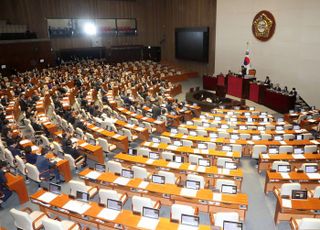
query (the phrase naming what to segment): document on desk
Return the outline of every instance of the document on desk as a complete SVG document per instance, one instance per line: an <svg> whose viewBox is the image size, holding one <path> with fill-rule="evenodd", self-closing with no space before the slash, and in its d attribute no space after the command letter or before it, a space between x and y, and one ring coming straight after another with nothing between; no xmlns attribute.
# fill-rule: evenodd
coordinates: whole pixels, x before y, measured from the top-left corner
<svg viewBox="0 0 320 230"><path fill-rule="evenodd" d="M280 144L282 145L286 145L288 144L284 141L280 141Z"/></svg>
<svg viewBox="0 0 320 230"><path fill-rule="evenodd" d="M111 221L116 219L120 212L120 211L110 209L106 208L105 208L101 210L97 216L98 217L102 219L111 220Z"/></svg>
<svg viewBox="0 0 320 230"><path fill-rule="evenodd" d="M213 200L216 201L221 202L222 200L222 194L220 193L214 193L213 196Z"/></svg>
<svg viewBox="0 0 320 230"><path fill-rule="evenodd" d="M138 185L140 186L137 186L141 189L145 189L149 184L149 182L143 181Z"/></svg>
<svg viewBox="0 0 320 230"><path fill-rule="evenodd" d="M253 145L255 143L252 141L247 141L247 144Z"/></svg>
<svg viewBox="0 0 320 230"><path fill-rule="evenodd" d="M159 222L159 219L150 218L146 217L141 217L137 227L140 228L145 229L149 229L151 230L156 229Z"/></svg>
<svg viewBox="0 0 320 230"><path fill-rule="evenodd" d="M282 199L282 207L287 208L292 208L292 205L291 200L287 199Z"/></svg>
<svg viewBox="0 0 320 230"><path fill-rule="evenodd" d="M196 197L196 195L198 191L199 190L184 188L182 188L180 192L181 197L182 196L195 197Z"/></svg>
<svg viewBox="0 0 320 230"><path fill-rule="evenodd" d="M311 143L312 141L312 143L317 145L320 144L320 142L319 142L315 140L310 140Z"/></svg>
<svg viewBox="0 0 320 230"><path fill-rule="evenodd" d="M72 143L75 143L79 140L76 138L72 137L71 140Z"/></svg>
<svg viewBox="0 0 320 230"><path fill-rule="evenodd" d="M175 151L173 150L177 150L178 147L173 145L169 145L167 148L167 149Z"/></svg>
<svg viewBox="0 0 320 230"><path fill-rule="evenodd" d="M318 173L306 173L309 179L320 179L320 174Z"/></svg>
<svg viewBox="0 0 320 230"><path fill-rule="evenodd" d="M67 202L63 207L65 209L76 213L81 214L85 213L91 206L89 204L74 200L71 200Z"/></svg>
<svg viewBox="0 0 320 230"><path fill-rule="evenodd" d="M191 165L191 163L188 167L188 170L195 170L196 169L196 165Z"/></svg>
<svg viewBox="0 0 320 230"><path fill-rule="evenodd" d="M282 178L285 179L290 179L290 177L288 173L280 173Z"/></svg>
<svg viewBox="0 0 320 230"><path fill-rule="evenodd" d="M279 130L274 131L278 134L284 134L286 132Z"/></svg>
<svg viewBox="0 0 320 230"><path fill-rule="evenodd" d="M20 145L25 145L23 144L31 143L31 141L27 139L25 140L20 141Z"/></svg>
<svg viewBox="0 0 320 230"><path fill-rule="evenodd" d="M89 144L85 142L79 145L80 147L84 148Z"/></svg>
<svg viewBox="0 0 320 230"><path fill-rule="evenodd" d="M209 154L209 150L207 149L201 149L200 153L201 152L203 154Z"/></svg>
<svg viewBox="0 0 320 230"><path fill-rule="evenodd" d="M34 145L32 146L31 147L32 151L38 151L39 149L39 147Z"/></svg>
<svg viewBox="0 0 320 230"><path fill-rule="evenodd" d="M146 164L153 164L154 160L152 159L148 159L146 162Z"/></svg>
<svg viewBox="0 0 320 230"><path fill-rule="evenodd" d="M233 156L233 152L226 152L226 156L231 157Z"/></svg>
<svg viewBox="0 0 320 230"><path fill-rule="evenodd" d="M295 159L305 159L305 156L302 154L292 154L292 157Z"/></svg>
<svg viewBox="0 0 320 230"><path fill-rule="evenodd" d="M118 138L122 136L118 134L116 134L112 136L114 137L112 138Z"/></svg>
<svg viewBox="0 0 320 230"><path fill-rule="evenodd" d="M198 230L199 228L199 227L187 225L181 224L179 224L178 229L179 230Z"/></svg>
<svg viewBox="0 0 320 230"><path fill-rule="evenodd" d="M230 139L229 142L233 144L237 142L236 141L232 139Z"/></svg>
<svg viewBox="0 0 320 230"><path fill-rule="evenodd" d="M37 198L41 201L47 203L49 203L57 197L59 195L50 192L46 192L39 197Z"/></svg>
<svg viewBox="0 0 320 230"><path fill-rule="evenodd" d="M141 127L137 127L136 130L141 132L142 131L145 129Z"/></svg>
<svg viewBox="0 0 320 230"><path fill-rule="evenodd" d="M220 168L218 168L218 174L225 174L229 175L230 173L230 169Z"/></svg>
<svg viewBox="0 0 320 230"><path fill-rule="evenodd" d="M206 170L206 167L202 166L198 166L197 168L197 172L202 172L203 174Z"/></svg>
<svg viewBox="0 0 320 230"><path fill-rule="evenodd" d="M270 159L270 158L269 154L262 154L262 158L266 159Z"/></svg>
<svg viewBox="0 0 320 230"><path fill-rule="evenodd" d="M90 179L94 179L94 180L98 178L101 174L101 172L93 171L89 172L87 175L86 173L86 177Z"/></svg>
<svg viewBox="0 0 320 230"><path fill-rule="evenodd" d="M194 149L194 153L199 154L200 152L200 150L198 149Z"/></svg>
<svg viewBox="0 0 320 230"><path fill-rule="evenodd" d="M96 131L100 128L96 126L91 129L95 131Z"/></svg>
<svg viewBox="0 0 320 230"><path fill-rule="evenodd" d="M167 166L171 168L180 168L181 164L182 163L173 162L169 162Z"/></svg>
<svg viewBox="0 0 320 230"><path fill-rule="evenodd" d="M113 181L113 183L125 186L126 185L127 185L130 180L129 178L122 177L118 177L117 179Z"/></svg>

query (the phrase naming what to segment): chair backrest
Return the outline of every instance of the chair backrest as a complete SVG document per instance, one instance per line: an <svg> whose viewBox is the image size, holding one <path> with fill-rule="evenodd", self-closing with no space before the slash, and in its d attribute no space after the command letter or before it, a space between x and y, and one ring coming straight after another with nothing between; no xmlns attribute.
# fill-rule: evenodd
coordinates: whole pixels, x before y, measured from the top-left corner
<svg viewBox="0 0 320 230"><path fill-rule="evenodd" d="M159 171L158 173L160 176L164 176L165 178L165 183L168 184L175 184L176 180L175 174L172 172L163 171Z"/></svg>
<svg viewBox="0 0 320 230"><path fill-rule="evenodd" d="M223 225L224 221L228 221L239 222L240 217L238 216L240 215L236 212L218 212L214 214L214 226L218 226L222 228L223 228Z"/></svg>
<svg viewBox="0 0 320 230"><path fill-rule="evenodd" d="M75 168L76 168L76 166L74 158L69 154L64 154L65 159L69 161L70 166L71 170Z"/></svg>
<svg viewBox="0 0 320 230"><path fill-rule="evenodd" d="M87 140L91 139L95 139L93 135L90 133L87 132L85 133Z"/></svg>
<svg viewBox="0 0 320 230"><path fill-rule="evenodd" d="M201 157L203 156L192 154L190 154L189 157L189 163L192 164L197 165L198 164L198 160L204 157Z"/></svg>
<svg viewBox="0 0 320 230"><path fill-rule="evenodd" d="M171 144L172 143L170 138L168 137L160 136L160 141L164 143Z"/></svg>
<svg viewBox="0 0 320 230"><path fill-rule="evenodd" d="M5 149L5 157L8 163L9 163L11 167L15 168L15 164L14 160L15 160L10 150L9 149Z"/></svg>
<svg viewBox="0 0 320 230"><path fill-rule="evenodd" d="M56 220L48 218L43 220L42 219L42 223L43 225L45 230L63 230L65 229L61 221Z"/></svg>
<svg viewBox="0 0 320 230"><path fill-rule="evenodd" d="M253 148L252 158L257 159L259 159L259 154L263 152L267 152L267 146L265 145L254 145Z"/></svg>
<svg viewBox="0 0 320 230"><path fill-rule="evenodd" d="M283 137L284 140L292 140L296 137L292 134L284 134Z"/></svg>
<svg viewBox="0 0 320 230"><path fill-rule="evenodd" d="M219 157L217 159L217 166L219 167L223 167L224 169L225 165L225 162L234 162L231 158L227 158Z"/></svg>
<svg viewBox="0 0 320 230"><path fill-rule="evenodd" d="M292 153L293 151L293 146L287 146L289 145L285 146L280 146L279 149L279 153Z"/></svg>
<svg viewBox="0 0 320 230"><path fill-rule="evenodd" d="M301 230L319 230L320 228L320 219L318 218L302 218L299 224L299 225L298 229Z"/></svg>
<svg viewBox="0 0 320 230"><path fill-rule="evenodd" d="M26 163L26 172L28 177L34 181L39 182L41 182L40 178L40 174L36 166L29 163Z"/></svg>
<svg viewBox="0 0 320 230"><path fill-rule="evenodd" d="M129 141L133 140L132 139L132 134L130 130L125 128L122 129L125 136L127 136Z"/></svg>
<svg viewBox="0 0 320 230"><path fill-rule="evenodd" d="M301 188L301 184L299 183L285 183L281 185L280 193L281 195L290 196L290 198L292 194L292 190L300 190Z"/></svg>
<svg viewBox="0 0 320 230"><path fill-rule="evenodd" d="M107 168L108 172L112 172L114 173L121 174L122 168L123 168L120 162L112 161L114 160L109 160L107 163Z"/></svg>
<svg viewBox="0 0 320 230"><path fill-rule="evenodd" d="M163 159L165 159L167 161L173 161L173 159L175 155L174 153L165 151L161 153Z"/></svg>
<svg viewBox="0 0 320 230"><path fill-rule="evenodd" d="M132 166L132 169L134 173L134 178L136 178L147 179L148 175L148 173L146 169L138 166Z"/></svg>
<svg viewBox="0 0 320 230"><path fill-rule="evenodd" d="M106 189L99 189L99 193L100 203L102 203L106 205L107 205L107 200L110 199L119 201L120 199L120 195L116 190Z"/></svg>
<svg viewBox="0 0 320 230"><path fill-rule="evenodd" d="M143 209L143 207L147 207L152 208L154 207L155 202L150 199L151 198L138 196L133 196L132 199L132 210L133 212L142 213Z"/></svg>
<svg viewBox="0 0 320 230"><path fill-rule="evenodd" d="M83 130L78 127L77 127L75 131L75 132L81 136L82 138L84 134Z"/></svg>
<svg viewBox="0 0 320 230"><path fill-rule="evenodd" d="M235 181L226 179L217 179L215 184L216 190L217 188L220 192L222 188L222 185L231 185L235 186L236 185Z"/></svg>
<svg viewBox="0 0 320 230"><path fill-rule="evenodd" d="M108 152L109 151L108 142L106 139L102 138L98 137L100 138L97 138L98 144L99 145L101 146L104 152Z"/></svg>
<svg viewBox="0 0 320 230"><path fill-rule="evenodd" d="M230 146L232 147L232 151L235 152L240 152L238 153L242 154L242 145L236 144L231 144Z"/></svg>
<svg viewBox="0 0 320 230"><path fill-rule="evenodd" d="M58 155L59 151L63 152L63 150L60 144L59 143L54 141L53 143L54 149L55 150L53 150L56 155L57 153Z"/></svg>
<svg viewBox="0 0 320 230"><path fill-rule="evenodd" d="M278 171L278 166L281 165L290 165L290 163L286 161L274 161L272 164L272 168L270 169Z"/></svg>
<svg viewBox="0 0 320 230"><path fill-rule="evenodd" d="M314 138L312 134L310 133L303 133L302 136L303 134L303 139L306 140L310 140Z"/></svg>
<svg viewBox="0 0 320 230"><path fill-rule="evenodd" d="M216 143L210 142L204 142L208 145L208 149L211 150L215 150L216 148Z"/></svg>
<svg viewBox="0 0 320 230"><path fill-rule="evenodd" d="M246 133L241 133L240 135L240 139L244 140L248 140L251 139L251 135Z"/></svg>
<svg viewBox="0 0 320 230"><path fill-rule="evenodd" d="M87 192L88 190L87 186L82 182L73 180L70 180L68 184L69 184L70 188L70 193L72 196L76 196L76 192L78 191L83 192Z"/></svg>
<svg viewBox="0 0 320 230"><path fill-rule="evenodd" d="M267 134L263 133L265 134L261 134L261 139L263 140L267 140L272 139L272 135L271 134Z"/></svg>
<svg viewBox="0 0 320 230"><path fill-rule="evenodd" d="M313 193L313 197L316 198L320 198L320 186L317 186L314 191Z"/></svg>
<svg viewBox="0 0 320 230"><path fill-rule="evenodd" d="M203 176L192 174L188 174L187 178L185 179L190 180L201 182L200 183L200 189L203 189L205 186L205 181Z"/></svg>
<svg viewBox="0 0 320 230"><path fill-rule="evenodd" d="M138 156L149 157L149 153L152 151L150 149L143 147L139 147L137 150L137 154Z"/></svg>
<svg viewBox="0 0 320 230"><path fill-rule="evenodd" d="M33 229L32 225L32 221L28 213L27 213L23 211L18 210L14 208L13 207L10 211L10 214L13 216L15 228L16 227L20 229L28 230L32 230Z"/></svg>
<svg viewBox="0 0 320 230"><path fill-rule="evenodd" d="M24 162L20 156L16 155L15 157L17 164L18 170L19 170L21 174L26 175L26 171L25 169L26 167Z"/></svg>
<svg viewBox="0 0 320 230"><path fill-rule="evenodd" d="M218 135L219 138L225 138L229 139L230 138L230 134L226 132L219 132Z"/></svg>
<svg viewBox="0 0 320 230"><path fill-rule="evenodd" d="M190 140L182 140L182 144L183 146L192 147L193 146L193 142Z"/></svg>
<svg viewBox="0 0 320 230"><path fill-rule="evenodd" d="M197 134L200 136L208 136L208 132L205 130L197 130Z"/></svg>
<svg viewBox="0 0 320 230"><path fill-rule="evenodd" d="M171 219L180 222L181 220L181 218L182 214L193 215L195 214L195 209L193 207L185 205L179 204L173 204L171 207Z"/></svg>
<svg viewBox="0 0 320 230"><path fill-rule="evenodd" d="M183 127L178 127L178 132L184 134L188 135L188 133L189 133L187 128Z"/></svg>
<svg viewBox="0 0 320 230"><path fill-rule="evenodd" d="M304 152L307 153L313 153L317 152L318 148L317 145L305 145L304 148Z"/></svg>
<svg viewBox="0 0 320 230"><path fill-rule="evenodd" d="M43 135L40 135L41 140L43 145L45 146L49 146L50 144L50 143L47 137Z"/></svg>

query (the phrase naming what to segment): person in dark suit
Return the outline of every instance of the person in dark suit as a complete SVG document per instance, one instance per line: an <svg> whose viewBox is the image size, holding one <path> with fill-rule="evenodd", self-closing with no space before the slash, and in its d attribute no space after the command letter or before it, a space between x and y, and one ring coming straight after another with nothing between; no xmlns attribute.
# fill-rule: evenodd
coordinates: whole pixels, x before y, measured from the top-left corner
<svg viewBox="0 0 320 230"><path fill-rule="evenodd" d="M160 117L161 114L161 109L158 105L154 104L152 107L152 117L153 119L157 119L159 115Z"/></svg>
<svg viewBox="0 0 320 230"><path fill-rule="evenodd" d="M24 151L25 151L25 158L26 162L31 164L34 165L36 164L38 154L37 156L37 154L33 154L32 151L31 147L29 146L27 146Z"/></svg>
<svg viewBox="0 0 320 230"><path fill-rule="evenodd" d="M265 85L270 85L271 81L270 82L269 76L266 76L266 78L264 82Z"/></svg>
<svg viewBox="0 0 320 230"><path fill-rule="evenodd" d="M296 88L292 88L292 89L289 94L295 96L296 98L297 94Z"/></svg>
<svg viewBox="0 0 320 230"><path fill-rule="evenodd" d="M77 162L78 162L84 159L84 163L83 166L87 165L86 164L86 155L84 155L84 156L80 154L78 150L74 147L71 140L69 139L64 143L66 144L62 146L62 148L64 152L65 153L71 155L73 159Z"/></svg>
<svg viewBox="0 0 320 230"><path fill-rule="evenodd" d="M44 177L49 179L50 175L50 173L53 173L55 177L57 183L61 183L61 180L60 175L57 168L55 164L51 162L45 157L46 151L45 152L43 148L42 150L41 153L42 154L37 157L36 164L35 164L39 171L41 175L41 177Z"/></svg>

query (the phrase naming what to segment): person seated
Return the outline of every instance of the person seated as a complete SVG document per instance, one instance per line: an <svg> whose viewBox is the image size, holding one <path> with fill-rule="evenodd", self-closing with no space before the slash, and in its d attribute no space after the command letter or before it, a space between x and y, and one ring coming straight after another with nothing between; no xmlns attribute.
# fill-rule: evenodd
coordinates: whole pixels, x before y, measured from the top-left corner
<svg viewBox="0 0 320 230"><path fill-rule="evenodd" d="M7 186L7 180L5 176L6 169L7 163L4 161L0 160L0 209L2 208L1 204L7 200L11 195L12 193Z"/></svg>
<svg viewBox="0 0 320 230"><path fill-rule="evenodd" d="M289 93L287 86L285 86L282 91L282 93L287 94Z"/></svg>
<svg viewBox="0 0 320 230"><path fill-rule="evenodd" d="M296 88L292 88L292 89L289 94L296 97L297 95L297 93Z"/></svg>
<svg viewBox="0 0 320 230"><path fill-rule="evenodd" d="M281 89L278 83L277 83L274 88L275 91L280 92L281 90Z"/></svg>
<svg viewBox="0 0 320 230"><path fill-rule="evenodd" d="M41 155L37 156L36 164L35 164L39 171L41 175L41 177L43 177L47 179L50 179L50 175L51 173L55 175L54 176L56 181L56 183L61 183L61 178L58 170L55 164L55 163L50 162L50 160L45 157L45 156L47 152L44 147L41 151Z"/></svg>
<svg viewBox="0 0 320 230"><path fill-rule="evenodd" d="M33 154L32 151L32 150L31 146L28 146L24 149L25 153L25 158L26 162L31 164L34 165L36 164L38 154L37 156L37 154Z"/></svg>
<svg viewBox="0 0 320 230"><path fill-rule="evenodd" d="M70 154L75 161L76 162L83 161L82 167L85 167L86 163L86 155L81 155L78 150L77 150L75 145L73 145L71 140L69 138L62 147L63 150L65 154Z"/></svg>
<svg viewBox="0 0 320 230"><path fill-rule="evenodd" d="M266 76L266 78L264 82L265 85L270 85L271 82L269 76Z"/></svg>
<svg viewBox="0 0 320 230"><path fill-rule="evenodd" d="M16 142L8 146L8 148L12 154L14 156L12 157L19 156L21 157L22 155L21 151L18 147L19 144Z"/></svg>

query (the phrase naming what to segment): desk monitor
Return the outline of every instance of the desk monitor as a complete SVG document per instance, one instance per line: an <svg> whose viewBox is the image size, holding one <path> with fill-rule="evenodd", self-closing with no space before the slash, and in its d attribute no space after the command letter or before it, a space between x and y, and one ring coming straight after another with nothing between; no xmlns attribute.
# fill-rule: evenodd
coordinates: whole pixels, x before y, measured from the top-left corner
<svg viewBox="0 0 320 230"><path fill-rule="evenodd" d="M277 117L277 122L284 122L284 118L283 117L279 117L278 119Z"/></svg>
<svg viewBox="0 0 320 230"><path fill-rule="evenodd" d="M56 184L54 183L50 183L49 186L49 192L51 192L57 194L61 194L61 185Z"/></svg>
<svg viewBox="0 0 320 230"><path fill-rule="evenodd" d="M208 145L205 143L198 143L198 149L208 149Z"/></svg>
<svg viewBox="0 0 320 230"><path fill-rule="evenodd" d="M232 122L237 122L237 118L233 117L231 117L230 120Z"/></svg>
<svg viewBox="0 0 320 230"><path fill-rule="evenodd" d="M174 141L173 145L174 145L178 147L182 146L182 142L180 141Z"/></svg>
<svg viewBox="0 0 320 230"><path fill-rule="evenodd" d="M278 141L282 141L283 140L283 136L281 135L275 135L274 138L274 140Z"/></svg>
<svg viewBox="0 0 320 230"><path fill-rule="evenodd" d="M181 216L181 224L183 225L187 225L197 227L199 226L199 218L198 216L183 214Z"/></svg>
<svg viewBox="0 0 320 230"><path fill-rule="evenodd" d="M187 121L186 124L192 126L195 124L191 121ZM200 115L200 117L201 117L201 116Z"/></svg>
<svg viewBox="0 0 320 230"><path fill-rule="evenodd" d="M252 135L252 140L260 140L261 138L261 136L259 135Z"/></svg>
<svg viewBox="0 0 320 230"><path fill-rule="evenodd" d="M185 187L189 189L199 190L200 188L200 181L190 180L186 180L185 183Z"/></svg>
<svg viewBox="0 0 320 230"><path fill-rule="evenodd" d="M255 109L256 108L252 106L250 107L249 108L250 111L254 111Z"/></svg>
<svg viewBox="0 0 320 230"><path fill-rule="evenodd" d="M261 131L265 131L266 129L266 127L264 126L258 126L258 130Z"/></svg>
<svg viewBox="0 0 320 230"><path fill-rule="evenodd" d="M233 112L232 111L228 111L227 114L228 115L233 115Z"/></svg>
<svg viewBox="0 0 320 230"><path fill-rule="evenodd" d="M263 120L263 122L267 123L269 121L268 118L265 117Z"/></svg>
<svg viewBox="0 0 320 230"><path fill-rule="evenodd" d="M247 122L251 123L252 121L253 123L253 119L250 117L251 118L247 118Z"/></svg>
<svg viewBox="0 0 320 230"><path fill-rule="evenodd" d="M270 147L269 149L269 153L272 154L277 154L278 152L278 148L276 147Z"/></svg>
<svg viewBox="0 0 320 230"><path fill-rule="evenodd" d="M136 156L137 154L137 149L134 149L130 148L128 152L129 155Z"/></svg>
<svg viewBox="0 0 320 230"><path fill-rule="evenodd" d="M155 137L153 137L152 140L152 142L156 143L160 143L160 139Z"/></svg>
<svg viewBox="0 0 320 230"><path fill-rule="evenodd" d="M294 148L294 154L303 154L304 153L304 149L302 148Z"/></svg>
<svg viewBox="0 0 320 230"><path fill-rule="evenodd" d="M259 115L267 116L267 112L261 112L261 114Z"/></svg>
<svg viewBox="0 0 320 230"><path fill-rule="evenodd" d="M152 182L154 183L161 184L165 184L165 177L163 176L154 174L153 176L152 174Z"/></svg>
<svg viewBox="0 0 320 230"><path fill-rule="evenodd" d="M148 207L143 207L142 214L143 217L151 218L155 219L159 219L159 209L150 208Z"/></svg>
<svg viewBox="0 0 320 230"><path fill-rule="evenodd" d="M221 117L216 116L214 119L216 121L221 121Z"/></svg>
<svg viewBox="0 0 320 230"><path fill-rule="evenodd" d="M230 221L225 220L224 222L223 220L223 230L243 230L243 223Z"/></svg>
<svg viewBox="0 0 320 230"><path fill-rule="evenodd" d="M198 165L200 166L209 167L211 164L209 159L199 158L198 161Z"/></svg>
<svg viewBox="0 0 320 230"><path fill-rule="evenodd" d="M179 131L175 128L171 128L170 132L172 133L170 134L177 134L178 132Z"/></svg>
<svg viewBox="0 0 320 230"><path fill-rule="evenodd" d="M300 134L296 136L296 139L299 140L303 140L303 135Z"/></svg>
<svg viewBox="0 0 320 230"><path fill-rule="evenodd" d="M101 172L105 172L106 170L106 166L103 164L96 163L95 166L95 170Z"/></svg>
<svg viewBox="0 0 320 230"><path fill-rule="evenodd" d="M307 199L307 190L292 190L292 193L291 198L294 199Z"/></svg>
<svg viewBox="0 0 320 230"><path fill-rule="evenodd" d="M247 127L243 125L240 125L239 128L241 130L247 130Z"/></svg>
<svg viewBox="0 0 320 230"><path fill-rule="evenodd" d="M222 124L221 127L223 129L229 129L229 125L225 124Z"/></svg>
<svg viewBox="0 0 320 230"><path fill-rule="evenodd" d="M230 170L234 169L237 169L237 163L235 162L230 161L226 161L225 164L225 168L228 169L232 169Z"/></svg>
<svg viewBox="0 0 320 230"><path fill-rule="evenodd" d="M203 127L207 127L205 128L210 127L210 124L205 122L204 122L203 125Z"/></svg>
<svg viewBox="0 0 320 230"><path fill-rule="evenodd" d="M285 128L281 125L277 125L275 128L276 131L283 131L284 129Z"/></svg>
<svg viewBox="0 0 320 230"><path fill-rule="evenodd" d="M76 199L80 201L87 202L89 201L89 193L86 192L76 191Z"/></svg>
<svg viewBox="0 0 320 230"><path fill-rule="evenodd" d="M154 152L149 152L149 158L155 160L161 159L160 158L160 157L158 153Z"/></svg>
<svg viewBox="0 0 320 230"><path fill-rule="evenodd" d="M293 125L293 130L300 130L300 126L298 125Z"/></svg>
<svg viewBox="0 0 320 230"><path fill-rule="evenodd" d="M217 133L211 133L209 134L210 138L217 138L218 137Z"/></svg>
<svg viewBox="0 0 320 230"><path fill-rule="evenodd" d="M231 151L232 150L231 146L222 146L222 151Z"/></svg>
<svg viewBox="0 0 320 230"><path fill-rule="evenodd" d="M173 158L174 162L179 163L184 163L184 158L183 157L178 155L174 155Z"/></svg>
<svg viewBox="0 0 320 230"><path fill-rule="evenodd" d="M121 176L127 178L131 179L134 178L134 172L131 170L126 169L122 169L121 174Z"/></svg>
<svg viewBox="0 0 320 230"><path fill-rule="evenodd" d="M287 173L291 171L291 166L289 165L278 165L278 172L283 173Z"/></svg>
<svg viewBox="0 0 320 230"><path fill-rule="evenodd" d="M305 168L305 173L316 173L318 170L318 166L316 165L306 165Z"/></svg>
<svg viewBox="0 0 320 230"><path fill-rule="evenodd" d="M222 193L235 194L237 193L237 186L233 185L229 185L223 184L222 183L221 190Z"/></svg>
<svg viewBox="0 0 320 230"><path fill-rule="evenodd" d="M202 119L206 119L206 116L204 115L200 115L199 118Z"/></svg>
<svg viewBox="0 0 320 230"><path fill-rule="evenodd" d="M251 113L250 112L246 112L245 111L244 116L251 116Z"/></svg>
<svg viewBox="0 0 320 230"><path fill-rule="evenodd" d="M197 136L197 132L195 131L189 131L189 135L192 136Z"/></svg>
<svg viewBox="0 0 320 230"><path fill-rule="evenodd" d="M241 137L237 134L231 134L230 138L231 136L231 139L236 140L237 140Z"/></svg>
<svg viewBox="0 0 320 230"><path fill-rule="evenodd" d="M122 209L122 202L117 200L109 199L107 199L107 208L112 209L117 211L121 211Z"/></svg>

